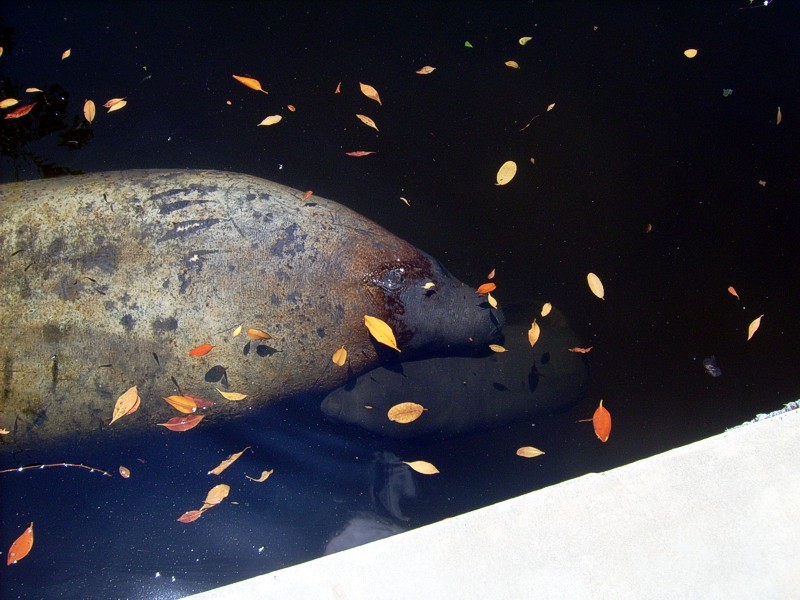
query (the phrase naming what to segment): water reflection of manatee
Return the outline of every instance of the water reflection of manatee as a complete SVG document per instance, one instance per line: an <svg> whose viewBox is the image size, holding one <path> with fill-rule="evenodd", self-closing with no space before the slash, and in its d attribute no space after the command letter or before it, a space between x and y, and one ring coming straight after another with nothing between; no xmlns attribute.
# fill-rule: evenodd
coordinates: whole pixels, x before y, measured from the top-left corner
<svg viewBox="0 0 800 600"><path fill-rule="evenodd" d="M537 317L538 309L531 307L506 309L507 321L504 331L504 346L509 352L493 354L484 358L444 357L400 363L375 369L328 395L322 403L323 413L336 420L357 425L375 433L396 438L406 438L435 434L451 435L499 426L521 419L557 412L575 404L585 396L588 374L585 357L568 349L582 344L562 314L555 308L547 317ZM388 408L405 401L417 402L428 409L413 423L401 424L390 421L387 416ZM534 315L541 328L540 338L532 349L527 338L527 333Z"/></svg>

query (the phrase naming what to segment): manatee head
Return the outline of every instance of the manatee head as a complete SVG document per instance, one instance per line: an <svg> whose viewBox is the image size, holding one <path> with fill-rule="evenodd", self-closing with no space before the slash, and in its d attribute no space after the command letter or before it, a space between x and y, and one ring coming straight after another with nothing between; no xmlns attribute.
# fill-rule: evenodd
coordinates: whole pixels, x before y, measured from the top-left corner
<svg viewBox="0 0 800 600"><path fill-rule="evenodd" d="M502 311L491 307L485 295L478 295L473 287L467 286L452 275L434 258L418 250L412 258L391 260L378 265L362 280L378 310L377 316L385 320L392 328L405 358L418 355L453 354L469 354L486 350L487 345L501 340L504 321Z"/></svg>

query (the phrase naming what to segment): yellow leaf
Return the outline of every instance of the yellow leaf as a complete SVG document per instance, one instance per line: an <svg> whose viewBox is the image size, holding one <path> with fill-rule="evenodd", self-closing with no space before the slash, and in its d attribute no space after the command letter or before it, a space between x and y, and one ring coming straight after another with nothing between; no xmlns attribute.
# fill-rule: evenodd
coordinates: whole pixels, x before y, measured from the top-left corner
<svg viewBox="0 0 800 600"><path fill-rule="evenodd" d="M511 181L514 177L517 171L517 164L513 161L509 160L504 163L500 168L497 173L496 177L497 185L504 185Z"/></svg>
<svg viewBox="0 0 800 600"><path fill-rule="evenodd" d="M417 461L410 461L412 462L402 461L402 462L410 467L415 471L427 475L431 475L439 473L438 469L431 463L426 461L419 460Z"/></svg>
<svg viewBox="0 0 800 600"><path fill-rule="evenodd" d="M197 405L192 398L182 395L174 395L167 397L162 398L177 410L185 414L195 413L197 409Z"/></svg>
<svg viewBox="0 0 800 600"><path fill-rule="evenodd" d="M232 401L239 401L247 398L248 395L235 392L225 392L217 388L217 391L225 398Z"/></svg>
<svg viewBox="0 0 800 600"><path fill-rule="evenodd" d="M7 435L11 432L9 430L2 428L0 428L0 435Z"/></svg>
<svg viewBox="0 0 800 600"><path fill-rule="evenodd" d="M400 197L400 198L406 205L410 207L410 203L409 200L403 197Z"/></svg>
<svg viewBox="0 0 800 600"><path fill-rule="evenodd" d="M333 353L332 360L336 365L340 366L344 366L347 359L347 352L343 345Z"/></svg>
<svg viewBox="0 0 800 600"><path fill-rule="evenodd" d="M205 500L203 506L200 510L203 511L218 504L227 497L230 491L230 486L226 484L218 484L209 491Z"/></svg>
<svg viewBox="0 0 800 600"><path fill-rule="evenodd" d="M207 473L210 474L219 475L241 456L249 448L249 446L239 452L232 454L225 460L221 461L219 465Z"/></svg>
<svg viewBox="0 0 800 600"><path fill-rule="evenodd" d="M233 337L236 337L240 335L242 331L243 327L240 323L239 327L238 325L233 332Z"/></svg>
<svg viewBox="0 0 800 600"><path fill-rule="evenodd" d="M604 300L604 289L603 285L598 276L591 272L587 274L587 281L590 289L594 295L603 300Z"/></svg>
<svg viewBox="0 0 800 600"><path fill-rule="evenodd" d="M127 105L127 101L123 99L113 104L108 110L109 113L112 112L119 110L123 108Z"/></svg>
<svg viewBox="0 0 800 600"><path fill-rule="evenodd" d="M503 63L507 66L511 68L518 69L520 68L518 63L516 61L510 60Z"/></svg>
<svg viewBox="0 0 800 600"><path fill-rule="evenodd" d="M550 111L555 107L555 103L550 103L552 104L549 104L546 110L549 112Z"/></svg>
<svg viewBox="0 0 800 600"><path fill-rule="evenodd" d="M547 316L551 311L552 309L552 304L548 302L547 302L542 307L540 315L543 317Z"/></svg>
<svg viewBox="0 0 800 600"><path fill-rule="evenodd" d="M67 49L62 53L61 58L63 60L67 58L71 55L71 49Z"/></svg>
<svg viewBox="0 0 800 600"><path fill-rule="evenodd" d="M428 290L432 289L435 287L435 283L431 282L426 282L422 287L424 288L422 289Z"/></svg>
<svg viewBox="0 0 800 600"><path fill-rule="evenodd" d="M399 423L404 424L412 422L419 418L422 414L427 409L421 405L413 402L404 402L393 406L389 409L387 415L390 420Z"/></svg>
<svg viewBox="0 0 800 600"><path fill-rule="evenodd" d="M748 331L747 342L751 339L760 326L761 320L764 315L762 314L751 322L748 327Z"/></svg>
<svg viewBox="0 0 800 600"><path fill-rule="evenodd" d="M272 115L267 117L257 125L261 126L268 126L276 124L282 120L282 115Z"/></svg>
<svg viewBox="0 0 800 600"><path fill-rule="evenodd" d="M497 309L498 305L497 300L490 294L492 293L487 293L487 300L490 305L493 308Z"/></svg>
<svg viewBox="0 0 800 600"><path fill-rule="evenodd" d="M90 123L94 120L96 114L96 110L95 103L91 100L86 100L84 104L83 111L84 116L86 120Z"/></svg>
<svg viewBox="0 0 800 600"><path fill-rule="evenodd" d="M435 67L429 66L425 66L416 71L417 74L426 75L432 73L435 69Z"/></svg>
<svg viewBox="0 0 800 600"><path fill-rule="evenodd" d="M693 58L698 55L698 50L696 49L687 49L684 51L684 55L688 58Z"/></svg>
<svg viewBox="0 0 800 600"><path fill-rule="evenodd" d="M545 454L545 453L537 448L530 446L528 446L517 448L516 455L527 458L531 458L539 456Z"/></svg>
<svg viewBox="0 0 800 600"><path fill-rule="evenodd" d="M507 349L500 345L494 344L489 344L489 348L493 351L497 353L500 353L507 352Z"/></svg>
<svg viewBox="0 0 800 600"><path fill-rule="evenodd" d="M379 95L377 91L373 86L363 83L359 83L360 88L362 93L369 98L375 101L380 105L382 105Z"/></svg>
<svg viewBox="0 0 800 600"><path fill-rule="evenodd" d="M253 78L244 76L233 75L232 77L246 86L254 90L262 92L266 94L268 93L262 87L259 81Z"/></svg>
<svg viewBox="0 0 800 600"><path fill-rule="evenodd" d="M400 350L397 346L396 340L393 332L390 326L381 319L367 315L364 318L365 325L375 340L400 352Z"/></svg>
<svg viewBox="0 0 800 600"><path fill-rule="evenodd" d="M779 106L777 110L776 125L778 125L781 123L782 119L782 115L780 107Z"/></svg>
<svg viewBox="0 0 800 600"><path fill-rule="evenodd" d="M137 409L141 401L138 395L137 386L132 386L117 399L110 424L112 424L117 420L124 416L133 412Z"/></svg>
<svg viewBox="0 0 800 600"><path fill-rule="evenodd" d="M362 122L368 126L374 128L377 132L378 128L375 122L370 118L364 115L358 114L356 114L356 117Z"/></svg>
<svg viewBox="0 0 800 600"><path fill-rule="evenodd" d="M528 332L528 339L531 346L533 347L538 340L540 335L540 328L535 319L534 319L532 323L531 327Z"/></svg>
<svg viewBox="0 0 800 600"><path fill-rule="evenodd" d="M7 98L1 101L0 102L0 109L3 109L8 108L15 105L19 103L18 99L11 98Z"/></svg>
<svg viewBox="0 0 800 600"><path fill-rule="evenodd" d="M253 478L249 476L245 475L246 478L252 481L257 482L263 482L272 474L274 470L264 470L259 478Z"/></svg>
<svg viewBox="0 0 800 600"><path fill-rule="evenodd" d="M523 46L527 44L528 42L532 40L532 37L528 36L524 37L521 37L519 40L519 44Z"/></svg>
<svg viewBox="0 0 800 600"><path fill-rule="evenodd" d="M32 87L30 87L25 90L28 93L42 93L42 90L38 88Z"/></svg>

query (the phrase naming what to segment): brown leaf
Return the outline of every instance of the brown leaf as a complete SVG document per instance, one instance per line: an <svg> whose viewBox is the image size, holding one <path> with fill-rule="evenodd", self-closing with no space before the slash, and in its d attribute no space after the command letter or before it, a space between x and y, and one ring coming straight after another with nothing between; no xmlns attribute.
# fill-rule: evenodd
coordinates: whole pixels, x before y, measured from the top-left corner
<svg viewBox="0 0 800 600"><path fill-rule="evenodd" d="M306 200L312 196L314 192L311 190L307 190L309 191L304 192L303 197L304 202Z"/></svg>
<svg viewBox="0 0 800 600"><path fill-rule="evenodd" d="M367 315L364 318L365 325L375 340L400 352L400 349L398 348L394 334L390 326L381 319Z"/></svg>
<svg viewBox="0 0 800 600"><path fill-rule="evenodd" d="M510 68L519 69L519 65L516 61L510 60L503 63Z"/></svg>
<svg viewBox="0 0 800 600"><path fill-rule="evenodd" d="M583 353L583 354L587 353L591 351L593 347L575 347L568 349L569 352L578 353Z"/></svg>
<svg viewBox="0 0 800 600"><path fill-rule="evenodd" d="M211 489L208 493L201 510L205 510L218 504L227 497L230 491L230 486L226 484L218 484Z"/></svg>
<svg viewBox="0 0 800 600"><path fill-rule="evenodd" d="M249 88L266 94L268 93L262 87L259 81L251 77L244 76L232 75L232 77Z"/></svg>
<svg viewBox="0 0 800 600"><path fill-rule="evenodd" d="M366 156L369 155L377 153L374 151L363 151L359 150L359 151L346 152L345 154L349 156L360 157Z"/></svg>
<svg viewBox="0 0 800 600"><path fill-rule="evenodd" d="M249 476L245 475L246 478L252 481L257 482L264 482L273 472L273 470L264 470L259 478L253 478Z"/></svg>
<svg viewBox="0 0 800 600"><path fill-rule="evenodd" d="M545 454L545 453L537 448L530 446L517 448L516 455L527 458L531 458L539 456Z"/></svg>
<svg viewBox="0 0 800 600"><path fill-rule="evenodd" d="M251 328L247 330L247 336L251 339L255 341L262 341L272 339L271 335L264 331L259 329Z"/></svg>
<svg viewBox="0 0 800 600"><path fill-rule="evenodd" d="M492 269L486 278L490 280L493 279L496 273L496 269Z"/></svg>
<svg viewBox="0 0 800 600"><path fill-rule="evenodd" d="M163 426L172 431L181 432L189 430L197 426L204 417L204 415L192 415L185 417L175 417L169 420L165 423L159 423L158 426Z"/></svg>
<svg viewBox="0 0 800 600"><path fill-rule="evenodd" d="M382 104L379 95L377 91L373 86L363 83L359 83L360 88L362 93L369 98L379 103L379 105Z"/></svg>
<svg viewBox="0 0 800 600"><path fill-rule="evenodd" d="M225 460L221 461L219 465L207 473L210 474L219 475L241 456L249 448L249 446L239 452L232 454Z"/></svg>
<svg viewBox="0 0 800 600"><path fill-rule="evenodd" d="M402 461L402 462L410 467L415 471L419 473L427 475L431 475L439 473L439 471L432 463L425 461L420 460L416 461L410 461L412 462Z"/></svg>
<svg viewBox="0 0 800 600"><path fill-rule="evenodd" d="M421 405L413 402L404 402L392 406L388 411L387 415L390 420L399 423L404 424L412 422L419 418L422 414L427 409Z"/></svg>
<svg viewBox="0 0 800 600"><path fill-rule="evenodd" d="M339 81L335 90L334 94L340 94L341 92L341 81Z"/></svg>
<svg viewBox="0 0 800 600"><path fill-rule="evenodd" d="M28 555L28 554L32 548L34 540L33 529L33 522L31 522L29 526L12 544L7 554L7 566L17 562Z"/></svg>
<svg viewBox="0 0 800 600"><path fill-rule="evenodd" d="M129 469L127 467L123 466L119 466L118 470L121 476L122 477L126 479L130 477L131 474Z"/></svg>
<svg viewBox="0 0 800 600"><path fill-rule="evenodd" d="M109 425L113 424L117 420L137 410L141 401L138 395L137 386L132 386L117 399L114 410L112 415L112 419Z"/></svg>

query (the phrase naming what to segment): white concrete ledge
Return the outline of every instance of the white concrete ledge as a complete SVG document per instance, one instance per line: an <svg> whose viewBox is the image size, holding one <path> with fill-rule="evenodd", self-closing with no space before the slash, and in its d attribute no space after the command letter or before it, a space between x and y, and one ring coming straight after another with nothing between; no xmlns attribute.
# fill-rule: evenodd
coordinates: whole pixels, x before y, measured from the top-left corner
<svg viewBox="0 0 800 600"><path fill-rule="evenodd" d="M800 515L800 410L796 410L600 474L591 474L416 530L191 597L196 600L305 598L312 599L448 598L485 600L535 598L641 599L646 598L800 598Z"/></svg>

